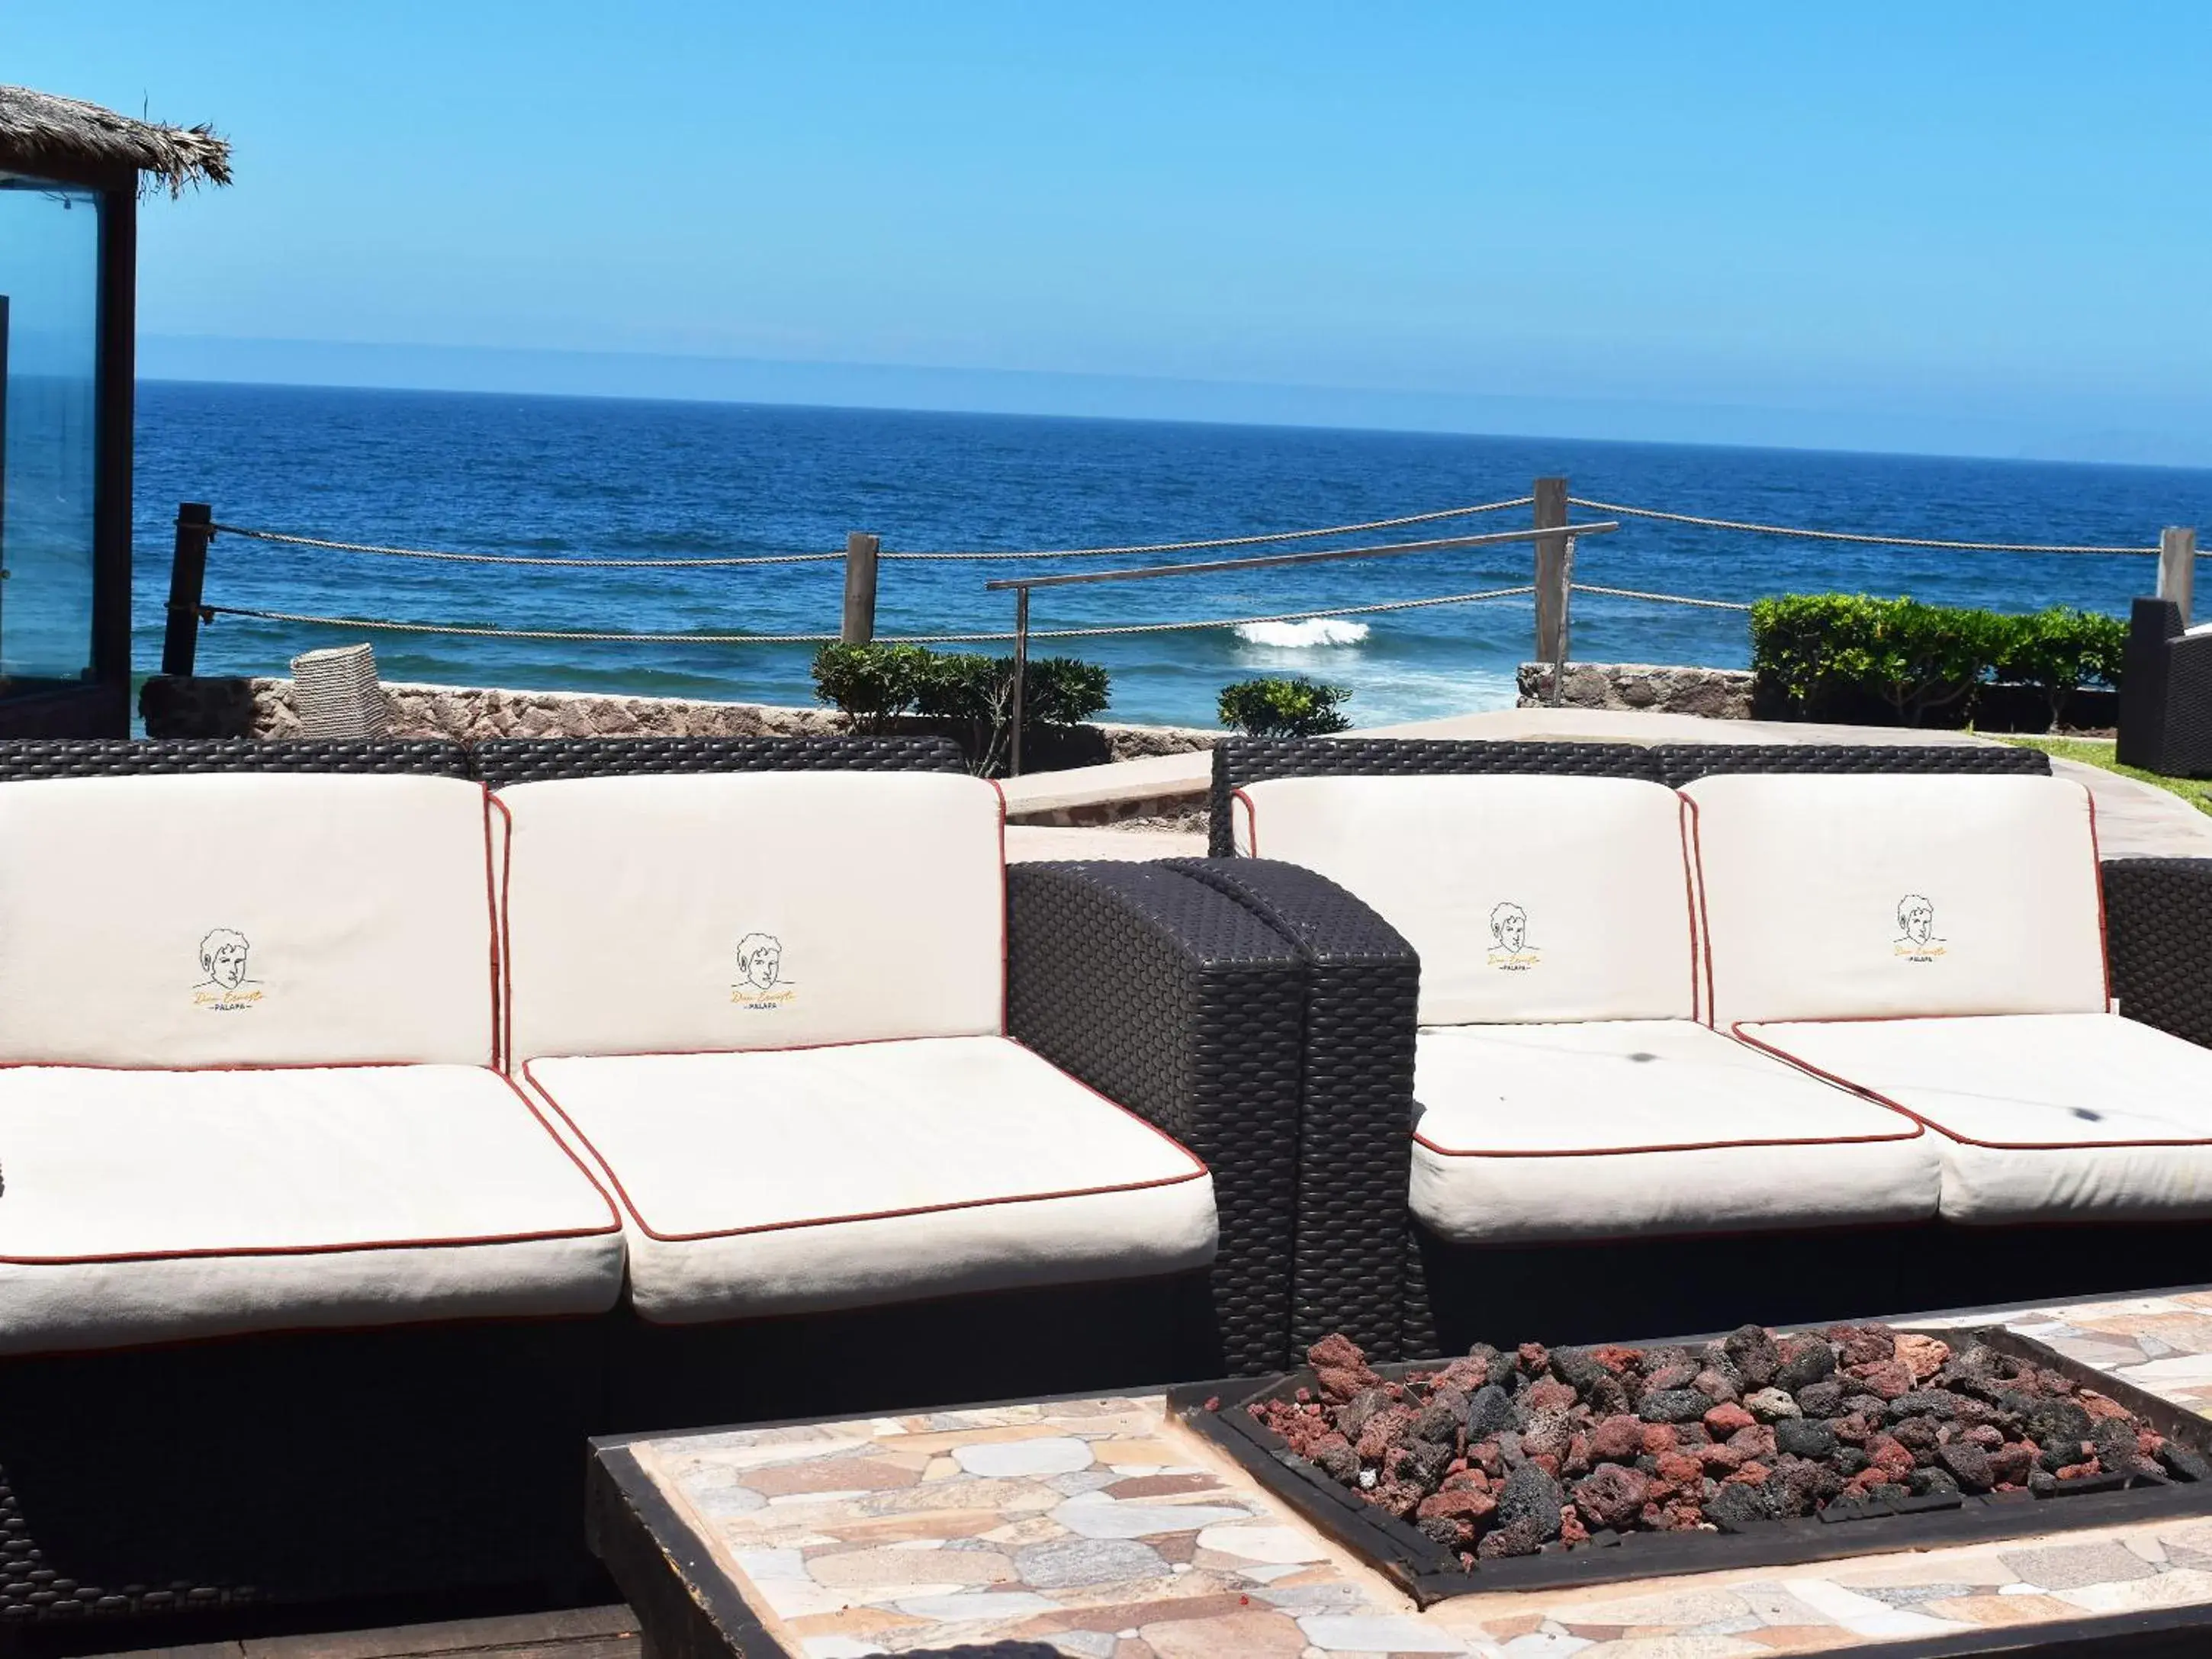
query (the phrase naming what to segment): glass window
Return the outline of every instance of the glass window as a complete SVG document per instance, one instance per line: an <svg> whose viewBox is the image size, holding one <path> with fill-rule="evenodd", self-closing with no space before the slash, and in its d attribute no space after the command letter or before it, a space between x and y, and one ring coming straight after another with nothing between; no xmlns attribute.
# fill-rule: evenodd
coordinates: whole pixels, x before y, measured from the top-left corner
<svg viewBox="0 0 2212 1659"><path fill-rule="evenodd" d="M96 490L100 200L95 192L20 176L0 174L0 348L5 365L4 446L0 453L0 692L85 678L91 661L94 502Z"/></svg>

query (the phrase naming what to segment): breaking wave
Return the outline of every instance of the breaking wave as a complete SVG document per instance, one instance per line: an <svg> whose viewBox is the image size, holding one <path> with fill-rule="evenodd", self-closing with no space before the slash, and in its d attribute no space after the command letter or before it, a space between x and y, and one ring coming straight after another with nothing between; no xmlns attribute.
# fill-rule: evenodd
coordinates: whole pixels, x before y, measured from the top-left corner
<svg viewBox="0 0 2212 1659"><path fill-rule="evenodd" d="M1371 630L1367 623L1338 618L1311 618L1293 622L1269 622L1240 624L1233 631L1245 643L1272 647L1293 648L1357 644L1367 639Z"/></svg>

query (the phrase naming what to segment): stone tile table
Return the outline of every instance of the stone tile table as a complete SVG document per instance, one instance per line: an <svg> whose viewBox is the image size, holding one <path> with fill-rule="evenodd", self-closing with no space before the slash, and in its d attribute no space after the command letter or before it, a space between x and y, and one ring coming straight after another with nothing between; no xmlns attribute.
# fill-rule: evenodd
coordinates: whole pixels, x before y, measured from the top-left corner
<svg viewBox="0 0 2212 1659"><path fill-rule="evenodd" d="M2122 1654L2212 1654L2212 1517L2196 1516L1772 1568L1449 1599L1424 1610L1260 1488L1236 1463L1171 1419L1160 1395L1139 1395L594 1442L592 1540L638 1613L653 1659L856 1659L861 1655L967 1655L983 1659L1361 1659L1382 1656L1583 1656L1592 1659L1705 1659L1771 1655ZM2212 1291L2192 1291L1984 1316L2194 1411L2212 1407Z"/></svg>

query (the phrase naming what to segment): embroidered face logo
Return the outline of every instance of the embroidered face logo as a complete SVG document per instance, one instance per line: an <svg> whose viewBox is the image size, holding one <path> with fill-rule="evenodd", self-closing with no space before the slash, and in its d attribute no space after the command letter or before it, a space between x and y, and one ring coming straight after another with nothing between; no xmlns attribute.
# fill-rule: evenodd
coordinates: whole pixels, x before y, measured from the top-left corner
<svg viewBox="0 0 2212 1659"><path fill-rule="evenodd" d="M793 1001L795 994L781 973L782 945L774 935L757 932L745 934L736 948L736 963L739 980L732 987L731 1000L750 1006L777 1006Z"/></svg>
<svg viewBox="0 0 2212 1659"><path fill-rule="evenodd" d="M251 1007L262 998L259 981L247 977L251 943L237 930L218 927L208 933L199 944L198 962L204 977L194 988L194 1005L222 1012Z"/></svg>
<svg viewBox="0 0 2212 1659"><path fill-rule="evenodd" d="M1914 961L1930 961L1945 954L1946 942L1934 933L1934 906L1924 896L1907 894L1899 900L1895 915L1899 933L1893 942L1893 955Z"/></svg>
<svg viewBox="0 0 2212 1659"><path fill-rule="evenodd" d="M1505 971L1525 971L1538 964L1541 954L1529 945L1528 917L1524 907L1508 900L1495 906L1489 918L1489 928L1494 945L1486 957L1490 964Z"/></svg>

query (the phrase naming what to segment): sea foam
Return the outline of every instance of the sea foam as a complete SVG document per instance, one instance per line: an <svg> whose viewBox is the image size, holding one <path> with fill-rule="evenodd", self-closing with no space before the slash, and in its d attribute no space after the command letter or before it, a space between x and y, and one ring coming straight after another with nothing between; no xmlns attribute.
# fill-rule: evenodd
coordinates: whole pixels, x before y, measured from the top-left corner
<svg viewBox="0 0 2212 1659"><path fill-rule="evenodd" d="M1370 630L1367 623L1336 618L1312 618L1292 622L1266 622L1239 624L1233 632L1246 643L1266 647L1291 648L1357 644L1368 639Z"/></svg>

